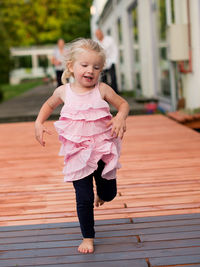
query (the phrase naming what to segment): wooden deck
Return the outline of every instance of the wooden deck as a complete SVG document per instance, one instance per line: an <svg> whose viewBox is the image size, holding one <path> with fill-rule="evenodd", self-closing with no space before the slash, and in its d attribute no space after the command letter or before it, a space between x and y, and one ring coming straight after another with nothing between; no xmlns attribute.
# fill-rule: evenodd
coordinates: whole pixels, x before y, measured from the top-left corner
<svg viewBox="0 0 200 267"><path fill-rule="evenodd" d="M186 126L195 129L200 129L200 113L191 114L187 114L186 112L181 111L177 110L179 111L170 112L167 114L169 118L173 119L178 122L181 123Z"/></svg>
<svg viewBox="0 0 200 267"><path fill-rule="evenodd" d="M200 214L190 214L186 215L161 216L140 218L109 220L97 221L96 225L95 254L82 255L77 252L77 247L81 241L79 228L77 223L61 223L18 226L0 227L0 266L5 267L21 266L58 267L70 266L85 267L103 267L137 267L180 266L195 267L200 266Z"/></svg>
<svg viewBox="0 0 200 267"><path fill-rule="evenodd" d="M127 218L192 213L200 213L200 134L161 115L150 115L146 116L132 116L127 119L128 129L124 140L121 161L123 167L118 174L118 195L112 202L95 209L95 216L96 220ZM0 166L1 170L0 177L0 198L1 202L0 209L0 226L22 225L48 223L72 222L77 221L73 187L71 183L63 183L62 169L64 160L58 154L60 145L56 133L51 136L47 136L47 143L46 148L42 148L34 139L34 125L32 121L25 123L0 124ZM50 120L46 125L53 130L53 125Z"/></svg>

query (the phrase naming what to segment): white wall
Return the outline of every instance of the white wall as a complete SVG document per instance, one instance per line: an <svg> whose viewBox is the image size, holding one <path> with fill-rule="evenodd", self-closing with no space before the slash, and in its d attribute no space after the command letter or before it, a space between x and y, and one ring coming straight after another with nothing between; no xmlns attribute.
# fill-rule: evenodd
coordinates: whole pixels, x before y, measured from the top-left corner
<svg viewBox="0 0 200 267"><path fill-rule="evenodd" d="M117 63L117 74L119 87L120 89L121 79L120 74L124 72L125 78L125 86L124 86L126 90L133 90L134 84L133 77L134 79L134 69L133 44L132 28L130 24L130 19L128 9L134 2L134 0L127 0L125 1L121 0L117 5L117 1L113 1L113 10L109 14L109 16L105 17L103 21L101 21L101 27L104 33L106 33L108 29L111 29L112 36L116 41L123 52L124 60L122 64ZM152 47L154 35L152 33L151 0L143 0L138 2L138 12L139 22L138 20L140 43L141 72L142 94L146 96L154 96L156 93L156 87L157 87L155 79L155 60L154 55L156 54L152 52L153 47ZM122 44L120 45L118 41L117 20L119 18L121 19L122 27Z"/></svg>
<svg viewBox="0 0 200 267"><path fill-rule="evenodd" d="M192 49L192 62L193 72L188 74L184 74L182 75L183 81L183 86L184 94L186 101L186 108L196 108L200 107L200 1L194 0L190 0L190 7L191 27Z"/></svg>
<svg viewBox="0 0 200 267"><path fill-rule="evenodd" d="M107 0L94 0L92 4L90 12L91 11L93 11L93 14L91 14L91 19L90 23L91 29L91 36L94 40L95 35L95 33L94 35L96 29L98 28L97 23L100 15Z"/></svg>
<svg viewBox="0 0 200 267"><path fill-rule="evenodd" d="M140 48L141 70L142 94L149 97L156 95L158 90L158 55L157 38L156 36L157 32L156 19L155 14L152 9L153 0L138 0L139 31L140 37L139 42ZM127 9L135 0L121 0L117 5L117 2L113 0L113 9L109 14L102 22L101 27L105 34L110 27L112 34L117 43L118 41L117 22L117 18L121 17L122 27L123 43L121 46L124 52L124 63L117 66L118 82L120 86L120 73L122 72L126 75L125 82L126 89L131 90L133 89L133 75L134 71L133 48L132 38L130 23ZM190 0L191 33L192 43L192 59L193 73L181 74L183 83L183 91L186 102L186 108L195 108L200 107L200 0ZM175 23L187 23L187 0L174 0L175 16Z"/></svg>
<svg viewBox="0 0 200 267"><path fill-rule="evenodd" d="M156 86L157 88L154 72L157 69L154 69L154 64L156 63L154 60L154 55L153 51L154 47L152 46L153 42L152 38L154 38L152 27L151 10L151 1L147 0L142 0L144 1L138 1L139 3L138 7L139 25L140 50L141 58L141 67L142 93L146 96L148 97L155 96L156 92Z"/></svg>

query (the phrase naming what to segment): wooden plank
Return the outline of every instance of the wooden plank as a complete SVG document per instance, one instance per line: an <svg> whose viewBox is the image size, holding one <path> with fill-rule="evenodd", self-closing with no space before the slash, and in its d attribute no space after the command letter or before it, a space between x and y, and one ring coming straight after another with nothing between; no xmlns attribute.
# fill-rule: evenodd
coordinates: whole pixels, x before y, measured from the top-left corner
<svg viewBox="0 0 200 267"><path fill-rule="evenodd" d="M136 218L132 218L134 223L149 222L153 222L168 221L173 220L173 221L177 220L194 219L199 219L200 217L200 213L194 213L190 214L173 215L159 216L154 216L144 217Z"/></svg>
<svg viewBox="0 0 200 267"><path fill-rule="evenodd" d="M151 115L149 116L130 116L127 120L128 130L123 141L121 161L123 168L118 171L118 189L119 194L116 199L95 211L96 219L109 219L139 217L200 212L198 204L198 195L200 191L199 176L200 168L199 164L200 158L200 134L193 131L176 123L161 115ZM33 122L22 123L0 124L0 143L1 147L0 156L1 172L0 199L2 199L0 223L1 226L77 221L74 198L74 190L71 183L63 183L62 171L63 163L63 158L57 156L60 146L57 135L46 136L47 145L44 150L35 142L33 134ZM16 138L6 142L9 132L16 132ZM54 131L53 122L49 120L45 125ZM132 195L133 204L129 201ZM159 202L159 196L162 201L162 206ZM131 206L125 210L124 206ZM13 147L15 147L15 152L13 155ZM155 200L150 204L151 199Z"/></svg>
<svg viewBox="0 0 200 267"><path fill-rule="evenodd" d="M31 249L35 249L44 248L44 244L45 246L45 248L49 248L66 247L71 247L80 245L81 240L81 236L79 240L55 241L43 242L20 243L10 244L1 245L1 252L9 250L18 250ZM103 238L95 239L95 243L98 244L120 244L123 242L129 242L138 243L138 241L136 237L132 236L127 236L125 237L117 237Z"/></svg>
<svg viewBox="0 0 200 267"><path fill-rule="evenodd" d="M70 266L75 267L85 267L89 266L94 267L102 267L102 265L103 265L107 267L134 267L148 267L148 266L145 260L129 260L117 261L113 260L111 261L107 261L91 263L92 262L83 263L85 262L77 263L70 263ZM69 267L69 265L67 262L66 264L52 265L41 265L44 267ZM34 267L32 266L34 265L30 266L28 267ZM35 267L35 265L33 266Z"/></svg>
<svg viewBox="0 0 200 267"><path fill-rule="evenodd" d="M151 259L150 257L149 261L152 267L161 266L167 266L181 264L193 264L197 263L200 264L200 254L195 255L195 254L190 256L189 255L185 256L169 257L153 258Z"/></svg>
<svg viewBox="0 0 200 267"><path fill-rule="evenodd" d="M97 244L96 248L95 253L100 253L118 251L136 251L140 250L144 251L153 250L168 249L176 248L195 247L200 247L200 239L194 239L170 241L166 241L160 240L162 241L146 242L138 243L137 240L131 237L122 237L120 238L117 237L113 238L96 239L95 242ZM78 242L49 242L31 243L17 244L14 247L12 243L6 246L1 246L2 251L0 255L0 259L4 258L27 257L31 257L31 255L43 256L48 255L44 253L50 253L50 255L54 255L54 253L63 253L64 248L64 255L77 254L77 246L82 241L78 240ZM16 249L16 251L12 251Z"/></svg>
<svg viewBox="0 0 200 267"><path fill-rule="evenodd" d="M8 226L1 226L0 228L0 232L17 231L32 230L45 229L43 230L50 229L69 228L75 227L79 227L79 222L63 222L65 223L60 223L38 224L26 225ZM106 220L99 220L95 221L95 225L101 225L120 224L125 224L130 223L130 219L122 218L121 219L117 219L113 220L114 219Z"/></svg>
<svg viewBox="0 0 200 267"><path fill-rule="evenodd" d="M72 212L67 211L69 212L49 212L45 214L41 213L22 215L8 216L0 217L0 219L4 224L4 221L7 225L9 222L14 224L18 221L25 221L26 223L30 220L38 222L39 218L45 222L45 220L50 219L54 220L55 219L65 218L65 220L72 218L72 217L77 219L76 215L76 211L70 211ZM120 208L109 208L105 209L105 207L97 209L94 210L95 217L105 215L104 219L113 218L113 219L118 217L116 215L122 214L119 218L130 217L129 214L131 215L134 213L140 213L140 215L145 212L151 211L153 213L155 210L155 214L158 211L156 206L154 205L148 205L148 203L145 207L145 205L137 207L125 208L126 207ZM172 212L172 210L176 210L180 208L183 213L183 209L184 209L184 213L188 210L190 210L195 209L196 213L200 211L200 206L199 202L196 203L192 203L168 205L160 205L160 210L164 211L163 210ZM123 214L127 215L128 216L123 216Z"/></svg>
<svg viewBox="0 0 200 267"><path fill-rule="evenodd" d="M136 223L130 224L131 229L138 229L153 228L164 227L181 226L186 226L199 225L200 223L200 219L186 219L184 220L171 220L150 222L146 222ZM103 226L99 226L101 230L101 228ZM138 219L140 219L139 216Z"/></svg>
<svg viewBox="0 0 200 267"><path fill-rule="evenodd" d="M193 247L199 247L200 245L200 240L199 238L197 239L188 239L172 240L168 240L150 241L145 241L140 243L139 242L137 246L143 250L150 250L155 249L153 250L161 249L165 249L176 248Z"/></svg>
<svg viewBox="0 0 200 267"><path fill-rule="evenodd" d="M5 237L0 239L0 244L14 244L18 243L18 244L22 243L39 242L59 241L76 240L80 240L81 236L81 234L79 233L70 233L64 234L63 232L63 234L43 235L28 236L18 237L13 237L5 238ZM124 237L124 236L128 237L129 236L133 236L137 234L135 231L129 230L130 231L124 230L116 230L118 231L98 232L96 233L96 237L99 238L119 237ZM134 239L137 241L137 238Z"/></svg>
<svg viewBox="0 0 200 267"><path fill-rule="evenodd" d="M76 263L89 262L93 263L93 267L94 265L95 267L94 262L101 262L101 264L106 261L113 261L113 258L115 261L124 260L132 260L133 253L123 252L125 253L119 254L121 253L116 253L94 254L77 255L69 256L49 257L32 258L18 259L2 260L0 261L3 267L13 266L17 265L22 266L30 265L41 266L45 264L58 264L56 265L62 264L69 263L67 264ZM141 260L137 262L145 262L142 258Z"/></svg>
<svg viewBox="0 0 200 267"><path fill-rule="evenodd" d="M158 234L172 233L176 233L193 232L200 232L200 225L193 225L189 226L187 225L183 226L150 228L140 229L133 229L134 225L126 225L119 226L106 226L96 231L96 237L99 238L105 237L124 236L149 235ZM57 229L49 231L36 231L31 233L30 231L23 232L20 234L21 232L16 235L15 232L11 232L9 236L5 236L0 238L0 244L18 243L46 241L64 240L79 239L81 235L79 228L68 228L66 229Z"/></svg>
<svg viewBox="0 0 200 267"><path fill-rule="evenodd" d="M140 239L142 242L146 241L150 241L167 240L185 239L196 238L200 238L200 231L192 231L194 232L190 232L168 233L153 234L139 235Z"/></svg>
<svg viewBox="0 0 200 267"><path fill-rule="evenodd" d="M198 264L192 265L194 264L190 265L192 264L187 264L186 267L200 267L200 264ZM183 265L176 265L176 267L183 267ZM167 265L167 267L168 267L168 266Z"/></svg>
<svg viewBox="0 0 200 267"><path fill-rule="evenodd" d="M113 253L119 252L122 256L127 252L131 253L131 259L143 259L151 257L151 258L156 257L184 255L189 255L196 254L200 253L200 247L184 247L180 248L180 247L176 248L160 249L151 248L144 250L144 247L138 247L137 244L131 243L127 243L125 244L117 244L103 245L99 244L95 250L95 255L100 254L105 254L105 260ZM46 257L78 255L80 255L77 250L77 247L53 248L46 249L45 243L42 248L22 251L23 250L17 251L6 251L0 255L0 261L6 259L31 258L35 257L39 258Z"/></svg>
<svg viewBox="0 0 200 267"><path fill-rule="evenodd" d="M67 247L45 248L45 243L42 248L38 249L33 249L21 250L13 251L11 250L0 253L0 260L3 259L9 259L22 258L33 257L56 256L65 255L63 256L72 255L80 255L80 254L77 249L77 246L69 247ZM116 252L124 252L133 250L137 250L137 243L131 242L127 242L123 244L122 243L118 244L115 243L111 244L106 244L102 245L100 242L97 247L96 245L95 247L95 254L101 253Z"/></svg>
<svg viewBox="0 0 200 267"><path fill-rule="evenodd" d="M41 264L39 265L48 264L55 264L55 263L59 264L66 263L71 264L69 263L86 262L102 262L106 261L117 260L124 260L143 259L146 257L151 257L154 261L154 257L159 260L163 263L168 264L168 260L171 263L172 257L174 255L174 259L180 257L186 257L187 254L189 259L191 254L195 255L193 261L188 261L183 263L200 263L200 247L197 248L188 248L174 249L162 250L154 251L156 250L146 251L131 251L119 253L119 252L93 254L77 255L72 255L68 256L64 255L59 255L59 257L56 255L50 255L43 257L37 257L36 254L34 258L28 257L30 258L17 258L13 259L1 260L0 263L6 267L14 263L20 265L27 265L29 264L34 265ZM166 261L161 260L164 258L167 259ZM181 264L180 260L177 264ZM199 256L195 258L196 254Z"/></svg>
<svg viewBox="0 0 200 267"><path fill-rule="evenodd" d="M183 220L173 221L146 223L139 223L135 224L127 223L123 223L119 224L115 223L115 220L110 220L106 224L106 220L101 224L98 220L95 227L96 231L100 234L100 232L116 231L123 230L136 230L131 233L137 234L160 233L171 232L175 232L195 230L199 230L200 226L200 219L193 220ZM55 223L53 228L39 229L26 230L6 231L0 231L0 238L19 237L32 236L36 235L38 236L51 235L79 233L80 235L80 229L77 224L76 227L59 227L59 223L57 228ZM113 222L113 224L110 223Z"/></svg>

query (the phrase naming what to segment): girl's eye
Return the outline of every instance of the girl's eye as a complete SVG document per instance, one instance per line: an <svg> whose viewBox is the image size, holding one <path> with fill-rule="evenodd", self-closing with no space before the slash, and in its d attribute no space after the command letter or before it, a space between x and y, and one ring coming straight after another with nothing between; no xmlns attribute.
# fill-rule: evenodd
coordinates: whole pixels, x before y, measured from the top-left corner
<svg viewBox="0 0 200 267"><path fill-rule="evenodd" d="M82 64L82 67L87 67L87 64Z"/></svg>
<svg viewBox="0 0 200 267"><path fill-rule="evenodd" d="M99 66L95 66L94 68L95 70L99 70L101 68Z"/></svg>

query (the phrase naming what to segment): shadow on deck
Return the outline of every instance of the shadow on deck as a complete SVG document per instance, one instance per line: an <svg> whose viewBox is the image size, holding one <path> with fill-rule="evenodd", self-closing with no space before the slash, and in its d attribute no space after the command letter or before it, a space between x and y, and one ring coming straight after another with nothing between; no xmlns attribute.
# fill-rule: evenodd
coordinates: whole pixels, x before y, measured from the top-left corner
<svg viewBox="0 0 200 267"><path fill-rule="evenodd" d="M42 267L83 266L108 266L119 267L123 266L132 267L179 266L200 266L200 213L196 214L172 215L126 219L104 220L96 221L96 229L95 254L82 255L76 251L81 239L78 222L15 226L0 227L1 246L0 253L0 266L5 267L12 266L38 266Z"/></svg>

